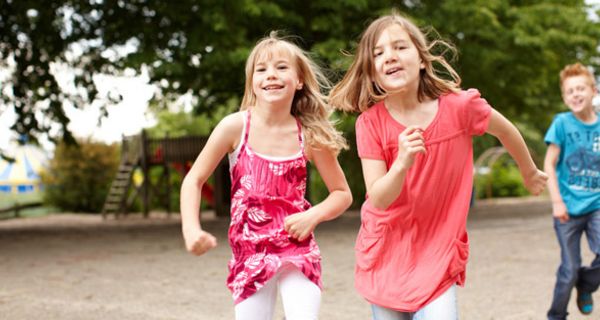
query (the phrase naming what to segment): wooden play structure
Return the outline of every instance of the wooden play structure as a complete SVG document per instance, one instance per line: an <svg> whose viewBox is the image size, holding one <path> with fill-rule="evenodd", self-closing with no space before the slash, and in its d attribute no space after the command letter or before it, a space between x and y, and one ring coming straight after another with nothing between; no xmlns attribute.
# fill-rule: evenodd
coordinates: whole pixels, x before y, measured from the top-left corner
<svg viewBox="0 0 600 320"><path fill-rule="evenodd" d="M149 214L152 199L159 199L169 215L171 211L170 201L172 193L170 182L172 170L178 170L183 177L206 143L208 137L198 136L188 136L172 138L168 137L157 139L147 137L146 131L142 131L139 135L123 137L121 148L121 161L116 175L112 183L103 207L102 215L105 219L112 214L118 219L122 214L126 214L137 198L141 200L142 210L145 217ZM229 192L230 188L228 164L224 159L214 172L214 183L212 187L203 188L203 199L212 200L217 216L229 216ZM150 171L154 168L162 168L158 181L153 182L150 178Z"/></svg>

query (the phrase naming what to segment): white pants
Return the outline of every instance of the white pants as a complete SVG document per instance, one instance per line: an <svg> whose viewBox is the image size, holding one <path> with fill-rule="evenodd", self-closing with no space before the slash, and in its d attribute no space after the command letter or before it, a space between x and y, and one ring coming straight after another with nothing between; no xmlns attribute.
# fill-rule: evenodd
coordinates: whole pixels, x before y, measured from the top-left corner
<svg viewBox="0 0 600 320"><path fill-rule="evenodd" d="M235 320L272 320L277 296L277 289L279 288L286 320L317 320L321 299L321 291L319 287L308 279L298 268L293 265L284 265L279 270L274 277L267 282L263 287L251 296L239 303L235 307Z"/></svg>

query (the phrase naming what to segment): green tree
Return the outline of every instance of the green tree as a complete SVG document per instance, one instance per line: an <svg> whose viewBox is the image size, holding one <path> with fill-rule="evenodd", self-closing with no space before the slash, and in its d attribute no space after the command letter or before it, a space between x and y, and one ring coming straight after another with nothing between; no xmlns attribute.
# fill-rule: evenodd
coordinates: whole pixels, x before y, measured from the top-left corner
<svg viewBox="0 0 600 320"><path fill-rule="evenodd" d="M245 60L253 45L271 30L283 30L285 34L296 35L298 43L330 71L331 81L338 81L352 59L341 51L353 52L360 34L370 21L394 7L414 18L419 26L433 26L441 37L455 43L459 50L458 60L453 62L463 79L463 87L477 87L486 99L527 133L528 142L537 150L544 150L540 138L552 115L563 108L559 95L557 74L564 65L578 60L595 67L599 66L600 22L588 19L588 7L583 0L553 0L537 1L515 0L405 0L283 1L243 0L231 1L197 0L168 1L164 0L0 0L0 63L11 75L2 85L0 112L13 106L19 116L12 130L34 137L49 130L54 122L63 128L53 137L72 141L63 104L68 102L80 107L95 100L107 104L119 98L114 95L99 97L92 77L98 73L121 75L125 70L140 72L144 68L149 69L150 81L162 91L154 97L156 105L165 104L186 93L194 97L194 115L206 114L211 119L225 111L233 110L232 101L243 94ZM73 85L60 87L53 72L58 65L73 70ZM476 143L482 147L498 143L488 139ZM347 127L348 139L353 140L353 127Z"/></svg>
<svg viewBox="0 0 600 320"><path fill-rule="evenodd" d="M144 65L149 68L152 82L162 89L161 99L188 93L196 97L195 113L209 113L233 97L239 97L243 89L245 59L253 44L270 30L278 29L299 37L300 45L313 52L317 59L334 71L330 78L337 80L350 61L339 50L352 51L357 38L368 22L394 6L413 17L421 26L432 25L442 36L456 43L460 51L460 59L455 63L464 80L464 87L478 87L490 102L512 118L533 123L539 129L547 125L550 115L560 108L556 74L564 64L578 60L595 65L600 35L599 24L587 18L587 8L583 0L553 1L466 0L374 1L357 0L335 1L282 1L240 0L236 1L184 0L175 2L164 0L58 0L41 2L33 0L2 0L0 4L0 59L12 72L7 84L13 90L2 90L3 109L13 105L19 117L13 128L17 132L34 136L49 129L52 123L62 124L62 130L58 135L71 140L62 103L68 100L78 107L95 100L109 102L119 97L98 97L93 78L96 73L121 74L127 67L139 72ZM53 68L59 64L74 70L73 87L60 87L55 79ZM45 117L36 116L40 111Z"/></svg>

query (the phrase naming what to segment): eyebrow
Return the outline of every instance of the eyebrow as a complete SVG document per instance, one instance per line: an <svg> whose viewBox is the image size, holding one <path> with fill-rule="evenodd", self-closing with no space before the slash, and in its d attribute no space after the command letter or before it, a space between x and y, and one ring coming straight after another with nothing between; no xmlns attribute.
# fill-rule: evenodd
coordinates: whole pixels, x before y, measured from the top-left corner
<svg viewBox="0 0 600 320"><path fill-rule="evenodd" d="M398 39L400 40L396 40L392 41L392 45L400 44L404 44L408 43L408 41L403 39ZM374 50L380 49L384 46L376 46L375 45Z"/></svg>
<svg viewBox="0 0 600 320"><path fill-rule="evenodd" d="M283 63L290 64L290 61L289 60L281 59L276 61L273 63L278 64ZM256 63L257 67L259 65L261 65L267 64L267 61L260 61Z"/></svg>

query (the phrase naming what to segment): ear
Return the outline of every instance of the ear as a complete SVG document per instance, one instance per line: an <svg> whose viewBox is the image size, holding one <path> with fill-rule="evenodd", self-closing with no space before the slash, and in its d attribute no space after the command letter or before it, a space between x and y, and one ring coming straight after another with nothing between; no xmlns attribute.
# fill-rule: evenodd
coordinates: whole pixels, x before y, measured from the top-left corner
<svg viewBox="0 0 600 320"><path fill-rule="evenodd" d="M420 70L424 70L425 68L425 64L421 58L420 66Z"/></svg>
<svg viewBox="0 0 600 320"><path fill-rule="evenodd" d="M296 89L297 91L302 90L303 86L303 82L300 80L298 80L298 85L297 83Z"/></svg>

